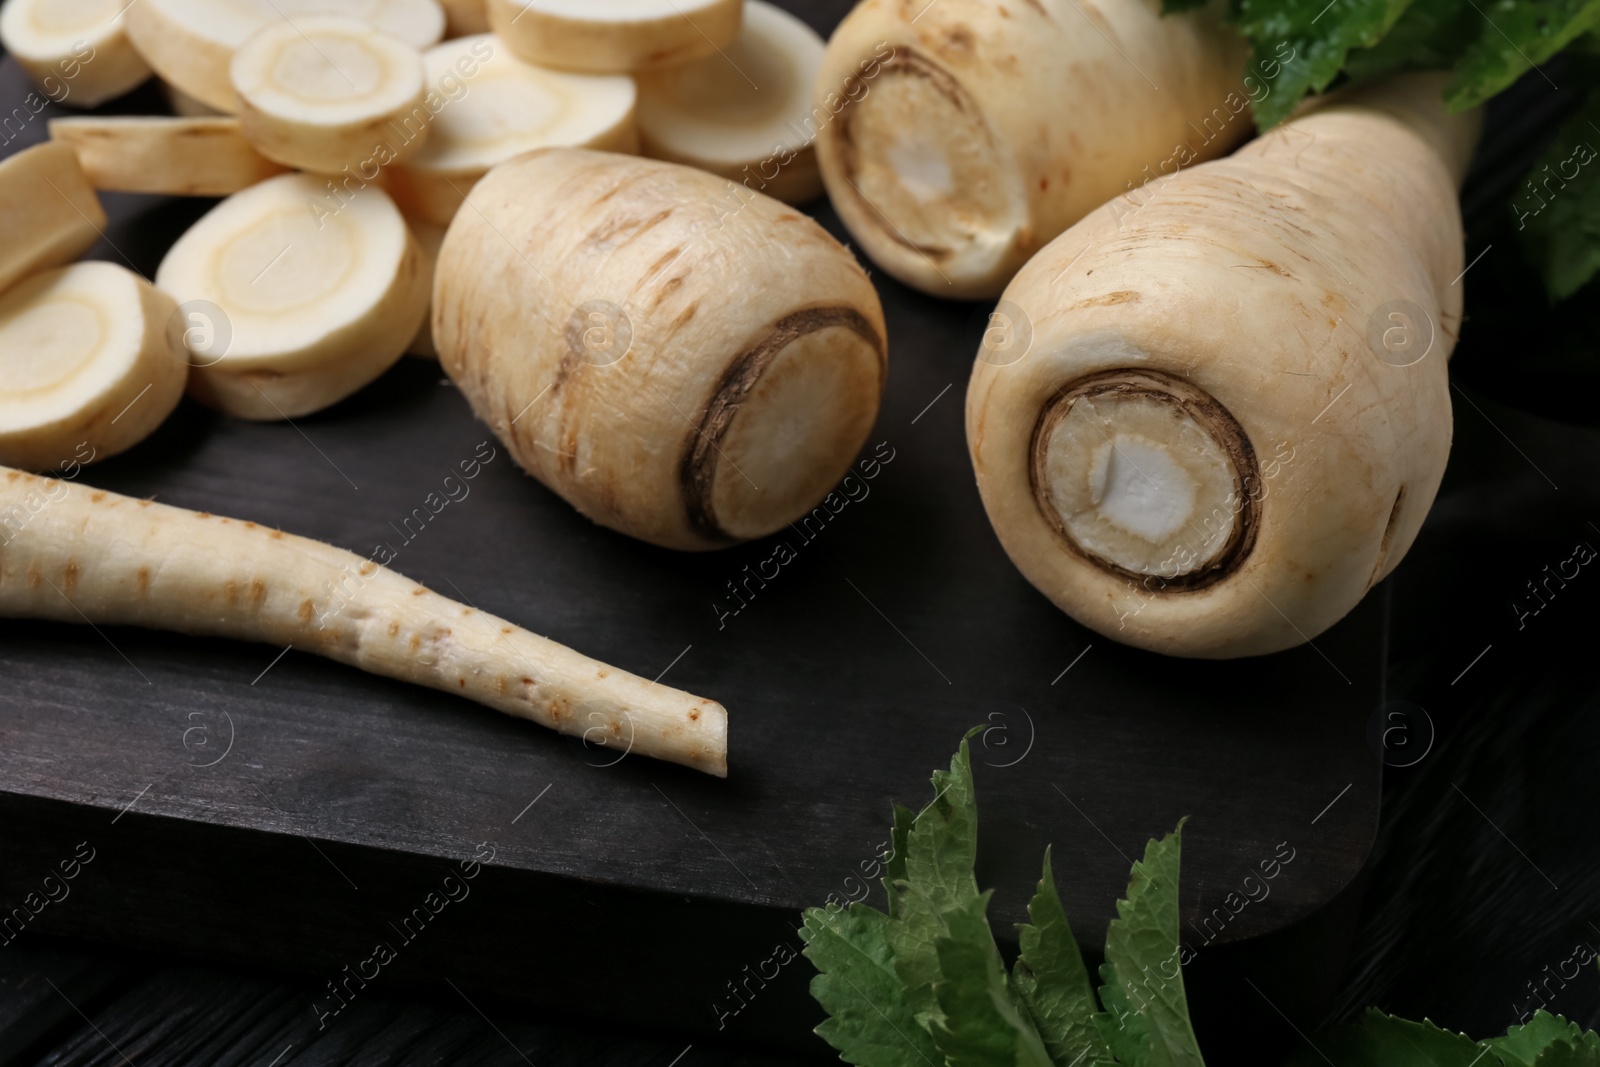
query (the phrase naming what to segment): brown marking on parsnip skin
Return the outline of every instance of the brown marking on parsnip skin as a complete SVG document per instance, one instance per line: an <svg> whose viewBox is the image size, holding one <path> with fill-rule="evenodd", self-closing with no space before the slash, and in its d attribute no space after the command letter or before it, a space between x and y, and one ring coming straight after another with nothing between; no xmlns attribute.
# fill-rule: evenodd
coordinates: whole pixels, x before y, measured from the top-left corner
<svg viewBox="0 0 1600 1067"><path fill-rule="evenodd" d="M75 560L69 559L64 568L63 581L66 593L70 595L75 589L79 574L79 568Z"/></svg>
<svg viewBox="0 0 1600 1067"><path fill-rule="evenodd" d="M1111 306L1138 302L1143 298L1138 291L1120 290L1083 300L1065 310L1069 311L1092 307Z"/></svg>
<svg viewBox="0 0 1600 1067"><path fill-rule="evenodd" d="M584 238L584 245L610 250L622 247L667 219L673 212L674 208L667 208L646 219L634 217L609 218ZM614 240L625 234L621 241Z"/></svg>
<svg viewBox="0 0 1600 1067"><path fill-rule="evenodd" d="M467 684L467 680L463 677L459 677L459 684L461 688L465 688Z"/></svg>
<svg viewBox="0 0 1600 1067"><path fill-rule="evenodd" d="M195 518L202 520L206 520L213 517L211 513L207 512L195 512Z"/></svg>
<svg viewBox="0 0 1600 1067"><path fill-rule="evenodd" d="M101 503L106 497L106 492L102 491L95 491L90 498L92 503Z"/></svg>
<svg viewBox="0 0 1600 1067"><path fill-rule="evenodd" d="M284 536L282 530L273 530L269 535L270 538L276 540L280 539Z"/></svg>
<svg viewBox="0 0 1600 1067"><path fill-rule="evenodd" d="M297 614L301 622L308 624L311 622L314 615L314 605L312 600L307 599L302 602Z"/></svg>
<svg viewBox="0 0 1600 1067"><path fill-rule="evenodd" d="M502 696L506 693L508 686L507 679L503 676L499 676L496 680L497 693Z"/></svg>
<svg viewBox="0 0 1600 1067"><path fill-rule="evenodd" d="M400 625L398 621L391 621L388 627L388 633L390 637L397 637L400 630Z"/></svg>
<svg viewBox="0 0 1600 1067"><path fill-rule="evenodd" d="M513 632L513 627L507 626L501 629L502 634L509 634Z"/></svg>
<svg viewBox="0 0 1600 1067"><path fill-rule="evenodd" d="M238 590L237 583L231 579L225 582L224 591L225 600L230 604L236 603L238 599Z"/></svg>
<svg viewBox="0 0 1600 1067"><path fill-rule="evenodd" d="M252 529L252 530L257 528L257 524L252 521L246 521L244 525L246 529Z"/></svg>
<svg viewBox="0 0 1600 1067"><path fill-rule="evenodd" d="M462 616L465 617L470 616L473 612L473 608L467 607L462 609Z"/></svg>
<svg viewBox="0 0 1600 1067"><path fill-rule="evenodd" d="M139 567L136 573L136 587L139 595L144 595L148 593L150 578L150 571L148 567Z"/></svg>
<svg viewBox="0 0 1600 1067"><path fill-rule="evenodd" d="M8 481L14 482L21 476L20 472L14 470L9 472L8 473Z"/></svg>
<svg viewBox="0 0 1600 1067"><path fill-rule="evenodd" d="M692 320L697 312L700 302L694 301L670 324L667 334L668 340Z"/></svg>
<svg viewBox="0 0 1600 1067"><path fill-rule="evenodd" d="M250 597L252 605L258 608L264 604L266 596L266 585L264 580L258 578L252 580L251 584Z"/></svg>
<svg viewBox="0 0 1600 1067"><path fill-rule="evenodd" d="M359 575L363 577L368 577L376 572L377 568L376 564L369 560L361 563L358 568Z"/></svg>
<svg viewBox="0 0 1600 1067"><path fill-rule="evenodd" d="M854 307L839 305L799 310L779 320L761 338L731 360L707 402L701 420L687 435L679 467L679 481L690 527L710 542L728 542L728 536L719 525L711 502L721 443L742 403L768 367L782 351L799 338L832 327L845 327L872 344L882 366L885 356L885 342L865 316Z"/></svg>
<svg viewBox="0 0 1600 1067"><path fill-rule="evenodd" d="M653 278L682 255L683 247L675 247L667 252L648 268L644 276L647 279Z"/></svg>
<svg viewBox="0 0 1600 1067"><path fill-rule="evenodd" d="M147 499L142 499L137 502L138 506L143 507L147 507L151 505L152 501Z"/></svg>
<svg viewBox="0 0 1600 1067"><path fill-rule="evenodd" d="M38 569L37 563L30 563L26 576L27 582L30 588L36 588L42 583L42 577Z"/></svg>
<svg viewBox="0 0 1600 1067"><path fill-rule="evenodd" d="M652 304L652 310L659 307L663 301L680 287L687 276L687 272L673 277L662 284L657 291L655 298Z"/></svg>
<svg viewBox="0 0 1600 1067"><path fill-rule="evenodd" d="M688 718L692 721L698 721L699 715L698 709L693 709L688 712Z"/></svg>
<svg viewBox="0 0 1600 1067"><path fill-rule="evenodd" d="M410 653L414 654L420 649L421 639L421 635L413 633L407 646Z"/></svg>
<svg viewBox="0 0 1600 1067"><path fill-rule="evenodd" d="M424 596L427 590L423 587L419 586L411 592L413 596Z"/></svg>

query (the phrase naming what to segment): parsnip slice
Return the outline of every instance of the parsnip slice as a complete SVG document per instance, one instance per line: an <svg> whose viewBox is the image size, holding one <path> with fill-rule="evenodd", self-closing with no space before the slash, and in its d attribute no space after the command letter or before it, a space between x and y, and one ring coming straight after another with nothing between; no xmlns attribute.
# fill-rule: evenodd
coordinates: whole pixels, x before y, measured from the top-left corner
<svg viewBox="0 0 1600 1067"><path fill-rule="evenodd" d="M285 171L284 167L262 156L241 135L238 120L232 117L172 118L161 116L112 116L54 119L48 124L53 140L72 146L93 187L102 190L166 195L225 196Z"/></svg>
<svg viewBox="0 0 1600 1067"><path fill-rule="evenodd" d="M799 19L764 0L747 0L740 37L720 53L677 66L639 73L639 129L643 154L708 170L788 203L801 203L819 196L824 191L811 142L812 93L826 48L821 37Z"/></svg>
<svg viewBox="0 0 1600 1067"><path fill-rule="evenodd" d="M127 269L107 262L83 262L35 275L0 295L0 463L41 471L121 452L149 435L165 420L181 398L189 366L170 342L169 327L175 307L173 300Z"/></svg>
<svg viewBox="0 0 1600 1067"><path fill-rule="evenodd" d="M743 0L488 0L489 25L522 59L548 67L595 73L620 73L686 62L706 56L732 44L738 38Z"/></svg>
<svg viewBox="0 0 1600 1067"><path fill-rule="evenodd" d="M727 712L720 704L636 676L437 594L369 559L327 544L259 526L0 468L0 616L99 625L127 625L292 646L382 676L445 691L594 743L683 765L722 778L727 774Z"/></svg>
<svg viewBox="0 0 1600 1067"><path fill-rule="evenodd" d="M167 81L205 105L230 114L238 108L228 69L235 51L264 26L280 22L298 23L307 16L333 14L356 18L421 50L440 41L444 28L444 15L436 0L138 0L127 7L127 32L150 65Z"/></svg>
<svg viewBox="0 0 1600 1067"><path fill-rule="evenodd" d="M427 305L427 279L422 257L400 213L382 189L368 188L342 205L337 213L316 214L309 208L325 194L319 178L292 173L270 179L224 200L174 243L157 272L157 284L181 302L206 301L221 315L204 347L194 351L191 390L197 398L239 417L267 420L296 417L333 404L377 377L398 359L417 332Z"/></svg>
<svg viewBox="0 0 1600 1067"><path fill-rule="evenodd" d="M318 173L335 173L381 155L385 163L407 157L423 145L432 116L424 103L424 68L421 54L414 48L355 19L338 16L310 16L267 24L240 47L229 68L237 98L242 133L264 156L286 165Z"/></svg>
<svg viewBox="0 0 1600 1067"><path fill-rule="evenodd" d="M174 114L179 117L189 118L212 117L228 114L206 104L166 81L162 81L161 86Z"/></svg>
<svg viewBox="0 0 1600 1067"><path fill-rule="evenodd" d="M107 223L106 215L73 149L66 144L45 143L0 160L0 254L0 291L30 273L69 262L93 245Z"/></svg>
<svg viewBox="0 0 1600 1067"><path fill-rule="evenodd" d="M518 60L494 34L488 34L446 42L425 54L431 100L443 100L426 142L413 158L384 170L386 187L409 216L447 225L471 188L491 167L524 152L541 147L584 147L627 153L636 152L638 144L635 122L636 86L630 77L581 75L543 69Z"/></svg>
<svg viewBox="0 0 1600 1067"><path fill-rule="evenodd" d="M126 0L9 0L0 11L0 43L40 88L54 101L81 107L92 107L128 92L152 75L151 70L124 32Z"/></svg>

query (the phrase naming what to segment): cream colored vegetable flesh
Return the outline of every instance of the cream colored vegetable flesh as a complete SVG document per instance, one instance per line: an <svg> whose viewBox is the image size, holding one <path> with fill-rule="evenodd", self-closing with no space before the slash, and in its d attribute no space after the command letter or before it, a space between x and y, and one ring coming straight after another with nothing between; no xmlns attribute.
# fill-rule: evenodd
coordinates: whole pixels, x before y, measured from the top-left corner
<svg viewBox="0 0 1600 1067"><path fill-rule="evenodd" d="M127 93L151 76L151 70L124 32L127 0L8 0L0 10L0 42L46 96L55 102L77 107L92 107Z"/></svg>
<svg viewBox="0 0 1600 1067"><path fill-rule="evenodd" d="M775 532L815 507L853 462L876 417L885 373L885 327L876 292L850 254L808 217L758 193L728 201L726 182L701 171L661 162L574 149L551 149L500 165L481 182L445 237L436 271L432 326L442 365L521 466L595 521L654 543L681 549L709 549Z"/></svg>
<svg viewBox="0 0 1600 1067"><path fill-rule="evenodd" d="M1165 16L1147 0L1042 0L998 5L991 0L941 0L932 4L863 0L829 39L811 119L822 176L840 217L874 262L899 280L930 294L950 298L993 298L1034 253L1092 209L1155 175L1223 154L1253 129L1247 88L1239 80L1245 57L1240 40L1212 8Z"/></svg>
<svg viewBox="0 0 1600 1067"><path fill-rule="evenodd" d="M385 148L384 163L406 158L422 147L433 116L424 105L425 77L421 54L411 46L356 19L339 16L310 16L268 24L247 40L234 55L230 68L243 135L265 156L280 163L313 172L335 174L346 168L358 168Z"/></svg>
<svg viewBox="0 0 1600 1067"><path fill-rule="evenodd" d="M430 98L438 108L427 143L411 159L384 170L385 186L409 216L447 226L471 188L490 168L524 152L548 146L571 146L632 153L638 146L635 122L636 88L631 77L572 74L543 69L518 60L495 35L488 34L445 42L425 55Z"/></svg>
<svg viewBox="0 0 1600 1067"><path fill-rule="evenodd" d="M493 616L456 603L366 558L322 543L259 526L0 468L0 615L98 625L129 625L294 647L377 674L455 694L599 745L678 763L723 778L726 774L727 713L721 704L654 683L587 657Z"/></svg>
<svg viewBox="0 0 1600 1067"><path fill-rule="evenodd" d="M71 461L82 463L120 453L146 437L162 423L182 397L188 367L170 331L175 306L171 298L121 266L103 262L84 262L38 274L0 294L0 463L36 470L58 469Z"/></svg>
<svg viewBox="0 0 1600 1067"><path fill-rule="evenodd" d="M824 52L824 41L801 20L764 0L747 0L742 30L738 40L720 53L685 64L639 74L639 126L643 154L707 170L788 203L803 203L821 195L822 186L807 124L812 114L812 93Z"/></svg>
<svg viewBox="0 0 1600 1067"><path fill-rule="evenodd" d="M380 188L368 188L341 205L337 212L307 210L323 193L323 181L309 175L291 174L269 179L221 202L177 241L159 266L156 283L199 317L191 334L192 393L202 401L239 417L267 420L292 418L327 407L372 381L398 359L416 334L427 304L427 277L423 258L398 210Z"/></svg>
<svg viewBox="0 0 1600 1067"><path fill-rule="evenodd" d="M1461 319L1463 241L1456 190L1476 133L1476 115L1446 116L1438 77L1411 76L1338 98L1264 135L1228 159L1195 167L1106 204L1052 243L1021 271L1005 292L974 368L967 397L968 441L985 507L1006 550L1027 578L1075 619L1114 639L1166 654L1215 658L1267 653L1311 640L1346 614L1404 556L1428 510L1443 474L1452 433L1446 365Z"/></svg>
<svg viewBox="0 0 1600 1067"><path fill-rule="evenodd" d="M486 0L490 27L524 60L547 67L594 73L619 73L677 64L712 55L736 42L744 0Z"/></svg>
<svg viewBox="0 0 1600 1067"><path fill-rule="evenodd" d="M0 291L33 272L67 263L92 246L106 225L107 217L73 149L66 144L48 143L37 145L0 160L0 233L6 236L0 243Z"/></svg>
<svg viewBox="0 0 1600 1067"><path fill-rule="evenodd" d="M72 147L93 186L101 190L165 195L226 196L285 171L285 167L262 156L241 136L238 120L232 117L174 118L155 116L112 116L53 119L48 123L52 139Z"/></svg>
<svg viewBox="0 0 1600 1067"><path fill-rule="evenodd" d="M439 42L444 31L444 15L436 0L139 0L126 6L127 33L139 51L163 79L202 104L229 114L238 109L229 69L235 51L264 26L281 23L297 23L307 16L340 15L357 19L420 50Z"/></svg>

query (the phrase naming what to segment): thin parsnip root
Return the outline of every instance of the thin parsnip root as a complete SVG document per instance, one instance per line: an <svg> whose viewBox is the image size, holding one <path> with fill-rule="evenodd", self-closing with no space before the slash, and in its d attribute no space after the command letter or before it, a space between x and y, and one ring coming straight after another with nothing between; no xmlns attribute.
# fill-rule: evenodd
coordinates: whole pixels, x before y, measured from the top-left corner
<svg viewBox="0 0 1600 1067"><path fill-rule="evenodd" d="M1169 654L1213 658L1260 654L1307 642L1344 616L1406 554L1439 487L1452 435L1446 364L1461 321L1463 241L1456 190L1476 133L1476 115L1445 115L1439 76L1413 76L1331 100L1224 159L1187 170L1106 204L1052 243L1019 273L1006 292L972 373L967 402L968 441L985 507L1006 551L1031 582L1077 620L1114 639Z"/></svg>
<svg viewBox="0 0 1600 1067"><path fill-rule="evenodd" d="M687 62L707 56L731 45L738 37L744 0L528 0L486 0L490 26L523 60L546 67L593 73L622 73Z"/></svg>
<svg viewBox="0 0 1600 1067"><path fill-rule="evenodd" d="M643 154L708 170L788 203L804 203L821 195L822 185L807 125L812 113L812 92L824 54L824 42L808 25L780 8L760 0L747 0L741 36L720 54L638 75L640 140Z"/></svg>
<svg viewBox="0 0 1600 1067"><path fill-rule="evenodd" d="M290 173L262 182L221 202L179 239L162 261L155 281L182 304L204 301L209 308L202 316L217 318L192 354L191 391L199 400L242 418L269 420L299 417L337 402L378 377L400 357L417 332L427 306L428 279L420 253L399 211L380 188L368 188L341 204L338 211L311 211L326 196L323 179Z"/></svg>
<svg viewBox="0 0 1600 1067"><path fill-rule="evenodd" d="M636 86L630 77L575 74L543 69L518 60L494 34L486 34L449 41L426 52L425 61L430 99L440 103L426 143L409 159L383 169L385 187L410 217L447 226L475 183L492 167L522 153L541 147L568 146L632 153L639 147L635 122Z"/></svg>
<svg viewBox="0 0 1600 1067"><path fill-rule="evenodd" d="M204 105L231 114L238 110L229 70L234 53L253 34L268 25L322 15L342 15L356 18L418 49L426 49L442 39L445 18L436 0L138 0L126 6L126 32L142 55L162 78Z"/></svg>
<svg viewBox="0 0 1600 1067"><path fill-rule="evenodd" d="M721 777L726 775L726 710L720 705L613 668L497 618L454 602L362 556L315 541L259 526L0 468L0 616L100 625L128 625L295 647L380 675L460 695L501 711L597 743L677 763Z"/></svg>
<svg viewBox="0 0 1600 1067"><path fill-rule="evenodd" d="M188 368L169 330L175 305L171 298L120 265L86 261L36 275L0 294L0 463L35 470L57 469L69 460L103 459L129 448L155 430L173 410L182 396Z"/></svg>
<svg viewBox="0 0 1600 1067"><path fill-rule="evenodd" d="M52 140L71 145L92 185L98 190L180 196L226 196L285 171L285 167L262 156L241 136L238 120L232 117L172 118L157 116L100 116L53 119L48 123Z"/></svg>
<svg viewBox="0 0 1600 1067"><path fill-rule="evenodd" d="M127 93L151 76L151 70L124 32L126 0L8 0L0 10L0 43L49 98L78 107L92 107Z"/></svg>
<svg viewBox="0 0 1600 1067"><path fill-rule="evenodd" d="M1165 16L1152 0L1043 0L998 4L991 0L940 0L932 4L865 0L840 25L828 43L811 123L824 182L839 216L875 263L907 285L946 298L993 298L1034 253L1092 209L1152 176L1223 154L1252 130L1248 91L1240 81L1245 48L1212 6Z"/></svg>
<svg viewBox="0 0 1600 1067"><path fill-rule="evenodd" d="M40 144L0 160L0 258L0 291L32 273L71 261L92 246L107 223L107 217L73 149L62 143Z"/></svg>
<svg viewBox="0 0 1600 1067"><path fill-rule="evenodd" d="M445 237L435 275L432 326L442 365L522 467L600 524L670 548L707 549L770 534L811 510L849 469L875 420L885 373L885 326L876 291L850 254L811 219L759 193L728 199L728 181L670 163L575 149L549 149L501 165L483 179Z"/></svg>
<svg viewBox="0 0 1600 1067"><path fill-rule="evenodd" d="M388 161L406 158L423 145L432 117L424 104L424 64L417 49L354 18L326 15L270 23L248 39L236 52L230 66L243 136L265 156L280 163L313 172L335 174L348 167L359 167L381 145L389 146Z"/></svg>

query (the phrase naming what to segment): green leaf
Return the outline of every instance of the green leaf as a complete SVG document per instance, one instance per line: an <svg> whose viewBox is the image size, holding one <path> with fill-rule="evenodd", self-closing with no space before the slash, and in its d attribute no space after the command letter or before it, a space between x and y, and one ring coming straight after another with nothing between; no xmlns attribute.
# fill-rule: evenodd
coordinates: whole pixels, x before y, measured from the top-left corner
<svg viewBox="0 0 1600 1067"><path fill-rule="evenodd" d="M1122 990L1115 967L1104 963L1099 970L1101 983L1099 995L1106 1012L1094 1018L1095 1027L1119 1064L1144 1064L1148 1062L1149 1032L1147 1025Z"/></svg>
<svg viewBox="0 0 1600 1067"><path fill-rule="evenodd" d="M898 904L896 883L907 880L906 862L907 838L915 818L914 813L902 804L895 803L893 809L893 821L891 829L891 854L885 864L883 884L888 896L888 913L891 918L898 918Z"/></svg>
<svg viewBox="0 0 1600 1067"><path fill-rule="evenodd" d="M968 743L964 737L948 771L935 771L932 778L936 798L910 822L905 832L904 875L891 886L892 908L896 920L888 928L888 941L894 953L895 965L916 1018L925 1025L937 1009L933 986L940 973L935 940L945 932L946 917L970 905L979 896L972 867L976 857L977 814Z"/></svg>
<svg viewBox="0 0 1600 1067"><path fill-rule="evenodd" d="M931 1024L934 1041L946 1058L947 1067L1051 1067L1051 1060L1036 1030L1011 1000L1003 964L985 916L989 896L987 892L947 915L947 932L936 940L941 979L934 985L940 1013Z"/></svg>
<svg viewBox="0 0 1600 1067"><path fill-rule="evenodd" d="M1525 252L1540 272L1552 302L1569 297L1600 272L1600 164L1595 154L1600 145L1600 91L1591 92L1585 107L1564 124L1548 150L1540 157L1513 197L1512 208Z"/></svg>
<svg viewBox="0 0 1600 1067"><path fill-rule="evenodd" d="M1285 119L1304 95L1326 89L1341 72L1352 50L1375 45L1403 14L1411 0L1237 0L1233 19L1254 47L1247 73L1261 79L1271 90L1255 100L1255 115L1259 128L1266 129Z"/></svg>
<svg viewBox="0 0 1600 1067"><path fill-rule="evenodd" d="M1117 903L1118 917L1108 926L1106 956L1113 982L1144 1023L1148 1035L1147 1057L1139 1062L1152 1067L1182 1067L1204 1064L1191 1026L1181 972L1178 894L1182 822L1170 836L1148 842L1143 859L1133 867L1126 899Z"/></svg>
<svg viewBox="0 0 1600 1067"><path fill-rule="evenodd" d="M1482 27L1482 19L1477 10L1462 0L1412 0L1402 15L1384 36L1374 46L1350 52L1344 71L1351 81L1370 80L1392 72L1410 69L1449 70L1477 38Z"/></svg>
<svg viewBox="0 0 1600 1067"><path fill-rule="evenodd" d="M1490 1067L1485 1048L1464 1035L1444 1030L1425 1020L1420 1023L1393 1017L1370 1008L1358 1020L1320 1035L1290 1061L1293 1067L1306 1067L1331 1061L1342 1067L1474 1067Z"/></svg>
<svg viewBox="0 0 1600 1067"><path fill-rule="evenodd" d="M1049 1054L1058 1064L1089 1063L1111 1060L1111 1052L1093 1022L1098 1009L1087 971L1055 885L1051 865L1051 851L1046 849L1040 881L1027 910L1032 923L1018 925L1021 953L1013 968L1012 986L1037 1029Z"/></svg>
<svg viewBox="0 0 1600 1067"><path fill-rule="evenodd" d="M1600 1057L1600 1037L1557 1015L1539 1009L1527 1024L1511 1027L1505 1036L1491 1039L1484 1042L1507 1067L1532 1067L1537 1062L1542 1051L1558 1041L1586 1048L1594 1056Z"/></svg>
<svg viewBox="0 0 1600 1067"><path fill-rule="evenodd" d="M1541 1052L1533 1062L1533 1067L1595 1067L1600 1064L1600 1054L1593 1047L1574 1044L1566 1041L1557 1041Z"/></svg>
<svg viewBox="0 0 1600 1067"><path fill-rule="evenodd" d="M943 1061L929 1033L916 1023L901 983L885 933L890 919L876 910L857 903L843 910L808 909L804 915L804 929L808 932L804 954L819 970L810 985L810 993L830 1015L815 1031L848 1063L864 1067L938 1067Z"/></svg>
<svg viewBox="0 0 1600 1067"><path fill-rule="evenodd" d="M1510 85L1526 71L1546 61L1566 45L1600 23L1600 0L1496 0L1477 4L1483 15L1478 37L1457 64L1445 96L1452 109L1463 110L1483 102Z"/></svg>

